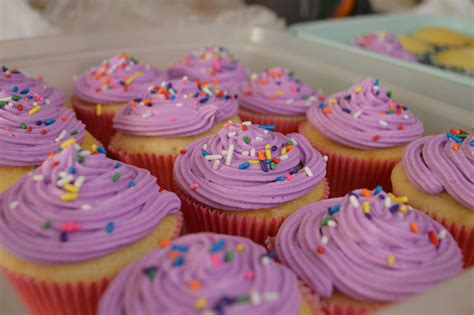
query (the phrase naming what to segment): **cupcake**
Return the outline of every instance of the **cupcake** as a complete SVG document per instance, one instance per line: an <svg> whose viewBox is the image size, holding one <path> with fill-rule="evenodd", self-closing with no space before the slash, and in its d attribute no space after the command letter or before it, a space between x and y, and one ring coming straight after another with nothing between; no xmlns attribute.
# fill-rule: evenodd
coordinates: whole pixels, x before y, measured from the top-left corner
<svg viewBox="0 0 474 315"><path fill-rule="evenodd" d="M23 87L4 85L0 89L0 192L4 191L36 166L41 164L48 156L52 152L56 151L63 142L74 140L81 142L86 148L98 142L86 132L84 124L79 121L71 110L64 108L57 97L60 90L40 85L30 85L31 89L23 86L33 83L19 80L14 80ZM32 91L45 92L47 96ZM54 102L48 97L53 97Z"/></svg>
<svg viewBox="0 0 474 315"><path fill-rule="evenodd" d="M87 125L87 129L104 145L107 147L114 132L112 125L113 117L126 103L135 97L140 92L153 82L167 79L166 74L150 66L141 64L135 59L125 54L120 54L108 60L103 61L102 64L93 67L89 70L75 78L74 83L74 95L71 100L73 108L79 119Z"/></svg>
<svg viewBox="0 0 474 315"><path fill-rule="evenodd" d="M315 302L309 300L307 295L302 291L295 275L287 268L273 261L262 246L256 244L246 238L209 233L199 233L187 235L177 239L164 248L158 249L146 255L128 267L114 279L101 300L98 309L98 315L174 314L198 315L205 314L247 314L274 315L321 314Z"/></svg>
<svg viewBox="0 0 474 315"><path fill-rule="evenodd" d="M113 138L109 147L111 153L118 159L131 164L148 169L156 177L161 188L172 191L173 164L176 157L182 149L201 137L214 134L223 127L224 123L230 119L239 122L238 116L236 116L238 107L236 97L222 90L216 90L209 85L193 81L184 78L152 85L138 97L134 99L119 111L114 119L114 127L118 132Z"/></svg>
<svg viewBox="0 0 474 315"><path fill-rule="evenodd" d="M307 114L308 122L303 123L299 130L319 151L328 156L328 178L331 189L331 196L341 196L359 187L373 188L379 184L391 191L390 178L391 170L401 158L406 144L420 137L423 132L422 123L404 106L391 99L391 92L382 87L378 81L369 77L345 91L339 92L328 97L328 101L311 107Z"/></svg>
<svg viewBox="0 0 474 315"><path fill-rule="evenodd" d="M390 56L399 59L407 61L412 62L416 61L416 55L406 50L404 46L401 43L398 37L394 34L389 33L385 32L371 32L358 37L353 40L351 44L360 48L366 49L380 54Z"/></svg>
<svg viewBox="0 0 474 315"><path fill-rule="evenodd" d="M251 75L250 80L242 84L240 88L239 101L239 114L244 121L248 120L261 125L275 125L275 130L284 134L297 131L298 125L306 120L305 114L310 106L324 100L324 98L320 91L316 91L309 86L294 77L293 73L283 68L272 68L261 73Z"/></svg>
<svg viewBox="0 0 474 315"><path fill-rule="evenodd" d="M241 124L228 124L215 135L204 137L192 143L177 157L174 167L175 190L182 201L186 230L190 232L208 231L247 237L262 244L268 236L274 236L284 219L299 208L312 202L326 198L330 192L325 179L326 163L320 153L313 149L308 141L301 135L296 133L287 135L267 130L268 126L260 126L245 122Z"/></svg>
<svg viewBox="0 0 474 315"><path fill-rule="evenodd" d="M185 76L192 80L198 80L203 82L207 81L214 85L216 85L221 89L229 91L233 93L237 91L239 85L246 79L247 75L245 70L242 64L228 52L225 48L216 46L210 46L197 51L192 52L186 56L183 60L175 64L168 69L168 74L171 79L180 79Z"/></svg>
<svg viewBox="0 0 474 315"><path fill-rule="evenodd" d="M435 46L439 48L448 47L463 46L471 44L472 39L465 35L459 32L449 29L441 27L432 27L428 26L426 27L421 27L414 31L411 35L414 38Z"/></svg>
<svg viewBox="0 0 474 315"><path fill-rule="evenodd" d="M358 189L345 196L321 201L302 208L288 218L281 227L275 240L275 247L278 259L294 271L307 286L321 297L321 302L327 314L365 314L388 304L398 302L425 291L454 276L462 271L462 253L453 238L441 225L423 213L404 204L405 198L385 193L380 186L373 190Z"/></svg>
<svg viewBox="0 0 474 315"><path fill-rule="evenodd" d="M474 159L474 135L461 130L453 130L445 134L423 137L411 143L404 152L402 160L393 170L392 177L393 191L398 194L402 194L408 197L410 205L419 209L444 225L453 236L462 250L466 267L474 265L474 185L473 181Z"/></svg>
<svg viewBox="0 0 474 315"><path fill-rule="evenodd" d="M0 195L0 269L25 303L32 314L93 314L99 298L113 277L126 266L160 244L169 242L170 238L177 237L181 226L180 201L173 193L160 192L154 178L148 171L131 166L118 163L102 154L96 154L83 150L71 141L63 144L60 153L48 159L29 176L24 177L9 189Z"/></svg>
<svg viewBox="0 0 474 315"><path fill-rule="evenodd" d="M430 63L438 67L463 73L470 75L474 75L474 47L464 47L460 48L453 48L435 52L430 55Z"/></svg>

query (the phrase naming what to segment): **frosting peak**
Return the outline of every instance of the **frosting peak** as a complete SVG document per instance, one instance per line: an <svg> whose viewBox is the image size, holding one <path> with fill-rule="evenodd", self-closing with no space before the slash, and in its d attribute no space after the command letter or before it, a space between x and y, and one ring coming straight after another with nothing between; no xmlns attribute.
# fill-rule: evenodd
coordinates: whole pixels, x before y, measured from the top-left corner
<svg viewBox="0 0 474 315"><path fill-rule="evenodd" d="M260 126L245 122L241 124L228 124L215 135L202 138L189 145L185 153L178 156L174 168L174 177L179 187L190 196L208 206L220 209L233 210L270 208L300 197L308 192L324 179L326 172L326 163L320 153L316 151L302 135L295 133L284 135L280 133L270 131L274 126Z"/></svg>
<svg viewBox="0 0 474 315"><path fill-rule="evenodd" d="M378 53L411 62L415 62L417 58L415 57L417 56L409 52L405 49L396 35L391 33L383 32L371 32L356 38L352 41L352 45L372 51Z"/></svg>
<svg viewBox="0 0 474 315"><path fill-rule="evenodd" d="M355 299L362 301L398 301L424 291L462 271L462 258L460 250L453 238L441 225L423 213L404 204L406 197L397 197L383 191L379 186L373 190L362 189L354 191L343 197L320 201L302 208L288 218L278 232L275 245L278 257L296 273L303 281L324 298L328 298L337 290Z"/></svg>
<svg viewBox="0 0 474 315"><path fill-rule="evenodd" d="M310 123L328 138L336 142L350 147L367 150L404 145L420 137L423 132L422 122L417 118L404 106L398 103L391 98L392 93L381 86L379 81L369 77L347 90L336 93L328 97L326 102L322 102L318 105L313 105L308 111L307 116Z"/></svg>

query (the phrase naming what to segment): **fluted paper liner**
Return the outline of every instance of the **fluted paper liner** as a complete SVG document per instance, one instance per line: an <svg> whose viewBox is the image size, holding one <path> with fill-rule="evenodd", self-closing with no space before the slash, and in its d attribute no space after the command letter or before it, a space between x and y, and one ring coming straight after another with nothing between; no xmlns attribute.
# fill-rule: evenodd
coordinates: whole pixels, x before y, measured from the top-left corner
<svg viewBox="0 0 474 315"><path fill-rule="evenodd" d="M266 116L263 114L254 114L244 111L239 111L239 115L242 121L250 121L253 123L261 125L275 125L275 129L273 130L281 133L286 134L294 132L298 132L298 127L302 122L306 121L306 117L301 118L291 117L286 117L282 116L281 118Z"/></svg>

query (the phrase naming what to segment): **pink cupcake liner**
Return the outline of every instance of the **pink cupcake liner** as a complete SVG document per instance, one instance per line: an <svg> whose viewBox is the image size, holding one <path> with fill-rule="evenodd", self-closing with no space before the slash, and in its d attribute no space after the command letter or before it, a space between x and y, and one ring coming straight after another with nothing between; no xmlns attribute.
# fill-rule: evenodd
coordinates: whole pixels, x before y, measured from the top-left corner
<svg viewBox="0 0 474 315"><path fill-rule="evenodd" d="M182 202L182 211L184 216L185 228L187 233L194 233L207 231L210 232L246 237L260 244L264 245L266 239L270 236L275 236L279 228L286 218L282 217L259 219L251 217L237 216L229 213L228 211L224 213L212 208L206 206L186 195L174 181L173 186L173 190L180 198ZM326 199L329 195L329 186L325 178L324 180L324 191L322 199Z"/></svg>
<svg viewBox="0 0 474 315"><path fill-rule="evenodd" d="M110 141L115 132L113 128L113 123L114 113L104 112L99 116L96 114L96 110L94 106L89 106L86 108L83 106L79 106L83 103L77 97L73 96L71 99L71 103L74 110L78 119L82 121L86 125L86 129L98 140L107 148L110 143Z"/></svg>
<svg viewBox="0 0 474 315"><path fill-rule="evenodd" d="M381 161L376 161L364 159L344 157L334 153L329 153L318 149L323 155L328 155L327 170L327 176L331 190L330 198L343 196L349 192L361 188L365 188L372 189L379 185L383 187L385 191L389 192L392 190L391 177L392 170L398 161L393 160Z"/></svg>
<svg viewBox="0 0 474 315"><path fill-rule="evenodd" d="M371 314L377 311L378 306L374 304L358 305L354 305L349 303L345 304L329 303L325 303L323 300L323 311L328 315L362 315Z"/></svg>
<svg viewBox="0 0 474 315"><path fill-rule="evenodd" d="M177 156L175 155L171 155L144 153L127 153L121 150L115 151L109 150L110 155L114 158L119 160L125 163L149 170L151 174L157 178L157 182L160 187L160 190L164 190L173 191L173 166Z"/></svg>
<svg viewBox="0 0 474 315"><path fill-rule="evenodd" d="M0 271L2 271L17 294L33 315L95 315L99 300L113 278L103 278L97 281L89 282L58 283L54 282L39 281L32 277L21 275L0 266ZM180 234L183 221L183 215L177 214L177 225L172 239L177 238Z"/></svg>
<svg viewBox="0 0 474 315"><path fill-rule="evenodd" d="M298 132L298 128L300 124L306 120L306 118L296 119L289 120L284 118L269 117L262 115L264 114L259 114L253 115L243 111L239 111L239 115L242 121L250 121L253 123L261 125L276 125L274 130L281 133L286 134L294 132Z"/></svg>

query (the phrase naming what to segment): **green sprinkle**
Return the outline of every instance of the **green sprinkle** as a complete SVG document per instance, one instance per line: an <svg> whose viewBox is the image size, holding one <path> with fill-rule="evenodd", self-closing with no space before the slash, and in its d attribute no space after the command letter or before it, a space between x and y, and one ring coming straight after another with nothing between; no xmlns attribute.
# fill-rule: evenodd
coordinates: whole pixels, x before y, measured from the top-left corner
<svg viewBox="0 0 474 315"><path fill-rule="evenodd" d="M390 90L387 91L387 95L390 99L392 96L392 91Z"/></svg>
<svg viewBox="0 0 474 315"><path fill-rule="evenodd" d="M51 228L52 224L52 221L50 220L46 220L48 221L45 221L43 225L43 229L47 229Z"/></svg>
<svg viewBox="0 0 474 315"><path fill-rule="evenodd" d="M326 226L329 221L330 220L332 219L332 215L328 214L327 214L323 220L321 221L320 226L322 227Z"/></svg>
<svg viewBox="0 0 474 315"><path fill-rule="evenodd" d="M236 302L239 303L245 303L249 302L250 298L248 295L241 295L243 296L239 296L236 298Z"/></svg>
<svg viewBox="0 0 474 315"><path fill-rule="evenodd" d="M17 95L16 96L12 96L12 100L17 101L21 99L21 96Z"/></svg>
<svg viewBox="0 0 474 315"><path fill-rule="evenodd" d="M247 144L251 143L250 142L250 139L246 136L243 136L242 140Z"/></svg>
<svg viewBox="0 0 474 315"><path fill-rule="evenodd" d="M27 125L23 122L19 124L21 125L19 127L22 129L27 129Z"/></svg>
<svg viewBox="0 0 474 315"><path fill-rule="evenodd" d="M225 255L225 261L227 262L231 262L233 258L233 252L231 251L227 251Z"/></svg>
<svg viewBox="0 0 474 315"><path fill-rule="evenodd" d="M273 162L271 162L270 167L271 170L275 170L276 166L277 165Z"/></svg>
<svg viewBox="0 0 474 315"><path fill-rule="evenodd" d="M113 181L115 182L119 180L121 176L121 174L119 173L115 173L112 178Z"/></svg>
<svg viewBox="0 0 474 315"><path fill-rule="evenodd" d="M6 101L0 100L0 108L5 106L6 105Z"/></svg>
<svg viewBox="0 0 474 315"><path fill-rule="evenodd" d="M70 134L73 135L79 134L77 133L79 132L75 129L71 130Z"/></svg>
<svg viewBox="0 0 474 315"><path fill-rule="evenodd" d="M85 160L83 156L77 156L76 159L76 161L80 163L84 162L84 160Z"/></svg>
<svg viewBox="0 0 474 315"><path fill-rule="evenodd" d="M289 140L291 141L287 141L285 144L285 146L290 146L294 145L293 141Z"/></svg>

